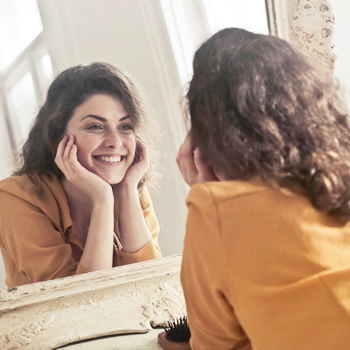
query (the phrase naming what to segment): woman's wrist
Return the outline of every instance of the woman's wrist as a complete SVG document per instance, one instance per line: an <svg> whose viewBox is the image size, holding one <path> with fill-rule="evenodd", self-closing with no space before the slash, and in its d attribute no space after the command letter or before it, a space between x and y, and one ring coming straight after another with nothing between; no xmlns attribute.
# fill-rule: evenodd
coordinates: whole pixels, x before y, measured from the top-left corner
<svg viewBox="0 0 350 350"><path fill-rule="evenodd" d="M110 191L102 191L93 193L89 195L93 204L94 205L98 206L99 205L104 205L109 204L113 205L114 201L114 197L112 189L108 190Z"/></svg>
<svg viewBox="0 0 350 350"><path fill-rule="evenodd" d="M123 183L119 184L114 187L113 188L115 199L118 203L119 204L125 203L125 201L128 201L133 199L139 201L139 193L137 187L138 186L134 184Z"/></svg>

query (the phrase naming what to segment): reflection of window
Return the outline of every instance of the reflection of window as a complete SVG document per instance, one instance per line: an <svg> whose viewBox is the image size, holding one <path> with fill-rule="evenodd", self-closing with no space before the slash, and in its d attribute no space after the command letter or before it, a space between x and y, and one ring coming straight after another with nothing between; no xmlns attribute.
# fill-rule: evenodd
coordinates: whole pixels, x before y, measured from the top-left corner
<svg viewBox="0 0 350 350"><path fill-rule="evenodd" d="M260 33L269 34L266 6L265 0L178 0L160 0L164 16L180 77L183 84L188 82L192 73L192 61L193 55L198 46L211 35L221 29L228 27L238 27ZM254 11L250 10L254 7Z"/></svg>
<svg viewBox="0 0 350 350"><path fill-rule="evenodd" d="M36 107L41 100L41 92L45 91L53 75L51 60L43 40L42 32L43 28L36 0L0 0L0 99L1 103L0 122L7 127L1 129L1 139L5 139L10 143L9 147L1 147L0 153L11 147L12 151L17 151L27 136L36 111ZM10 173L12 163L8 162L2 165ZM0 154L0 160L5 156ZM0 173L0 178L5 176Z"/></svg>
<svg viewBox="0 0 350 350"><path fill-rule="evenodd" d="M42 25L37 5L35 0L1 0L0 5L0 68L3 72L19 55L33 40L42 30Z"/></svg>
<svg viewBox="0 0 350 350"><path fill-rule="evenodd" d="M32 119L32 113L34 113L36 106L36 99L33 79L31 74L28 72L9 90L7 99L9 107L11 107L10 113L16 116L16 124L13 123L13 125L18 132L18 138L28 134L30 126Z"/></svg>
<svg viewBox="0 0 350 350"><path fill-rule="evenodd" d="M11 144L10 137L7 131L7 128L5 116L3 112L2 104L0 102L0 128L2 135L1 133L0 142L0 179L4 178L10 175L10 171L11 169L6 165L11 165L12 152L11 151ZM1 274L1 258L0 260L0 276ZM0 287L2 287L1 285L0 283Z"/></svg>
<svg viewBox="0 0 350 350"><path fill-rule="evenodd" d="M265 0L209 0L202 0L204 5L206 15L212 33L214 33L221 29L228 27L234 27L243 28L255 32L265 34L269 33L267 16Z"/></svg>

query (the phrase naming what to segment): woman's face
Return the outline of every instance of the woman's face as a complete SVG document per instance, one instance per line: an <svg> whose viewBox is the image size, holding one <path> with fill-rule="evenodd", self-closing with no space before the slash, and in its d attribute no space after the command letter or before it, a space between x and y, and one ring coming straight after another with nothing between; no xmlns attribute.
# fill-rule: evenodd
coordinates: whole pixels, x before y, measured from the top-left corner
<svg viewBox="0 0 350 350"><path fill-rule="evenodd" d="M135 157L136 141L131 118L127 113L120 99L114 96L102 93L98 93L93 95L75 109L73 115L67 125L66 134L75 136L75 143L78 149L77 154L78 160L85 168L99 176L110 184L116 184L122 181L128 169L133 162Z"/></svg>

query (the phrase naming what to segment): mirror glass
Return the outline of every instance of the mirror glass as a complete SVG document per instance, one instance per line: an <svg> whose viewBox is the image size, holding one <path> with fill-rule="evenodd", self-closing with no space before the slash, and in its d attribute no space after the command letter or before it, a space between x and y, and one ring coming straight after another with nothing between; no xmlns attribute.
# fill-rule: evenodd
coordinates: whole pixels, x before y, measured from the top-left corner
<svg viewBox="0 0 350 350"><path fill-rule="evenodd" d="M1 126L0 149L0 180L13 172L12 156L24 141L37 110L37 106L42 103L49 83L55 75L70 66L98 61L108 62L120 68L138 83L146 98L153 118L158 126L159 179L157 187L149 189L161 228L159 241L163 256L181 253L185 229L186 211L185 200L188 190L179 173L175 160L176 153L186 133L183 115L183 95L191 75L191 63L194 52L201 42L223 27L232 26L242 27L263 33L268 33L268 24L264 0L158 0L14 0L1 0L0 11L0 44L10 46L0 49L0 122ZM3 271L0 266L0 287L5 288Z"/></svg>

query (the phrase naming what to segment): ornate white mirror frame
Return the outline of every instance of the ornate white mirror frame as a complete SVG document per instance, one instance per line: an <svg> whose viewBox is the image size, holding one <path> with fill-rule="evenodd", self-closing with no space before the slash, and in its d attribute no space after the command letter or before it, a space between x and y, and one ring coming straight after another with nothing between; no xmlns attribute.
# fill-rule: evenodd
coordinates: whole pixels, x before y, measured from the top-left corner
<svg viewBox="0 0 350 350"><path fill-rule="evenodd" d="M335 55L333 51L334 45L333 41L335 24L335 20L330 0L266 0L271 34L285 39L295 44L307 53L320 64L330 69L334 68Z"/></svg>
<svg viewBox="0 0 350 350"><path fill-rule="evenodd" d="M116 334L145 333L150 331L155 326L172 318L185 314L185 305L179 278L181 255L170 257L124 266L118 268L94 272L51 281L42 282L19 287L9 291L0 290L0 346L1 350L10 349L51 349L81 340Z"/></svg>

